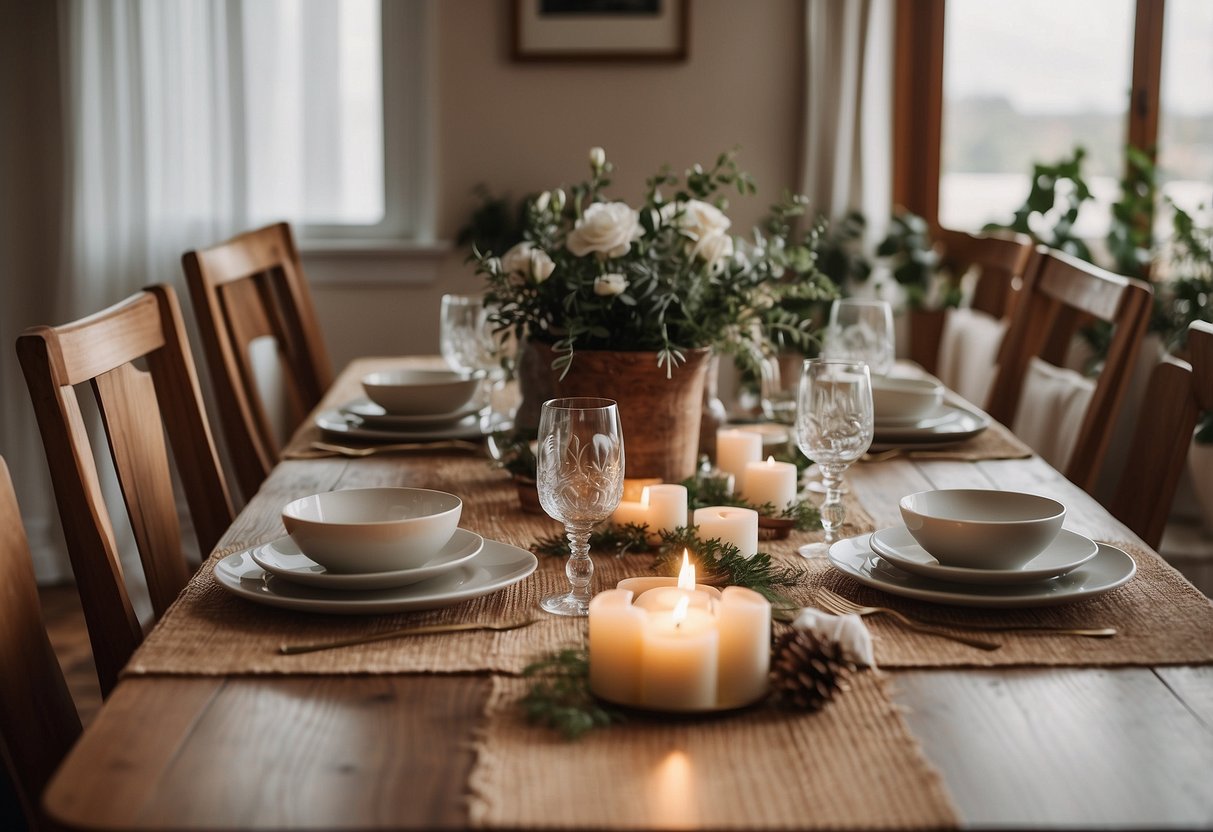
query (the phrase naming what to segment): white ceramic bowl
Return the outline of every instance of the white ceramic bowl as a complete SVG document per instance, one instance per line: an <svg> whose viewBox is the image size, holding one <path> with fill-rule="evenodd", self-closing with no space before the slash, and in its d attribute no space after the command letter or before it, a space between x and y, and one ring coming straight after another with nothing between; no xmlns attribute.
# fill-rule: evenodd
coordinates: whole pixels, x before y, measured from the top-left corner
<svg viewBox="0 0 1213 832"><path fill-rule="evenodd" d="M943 401L944 387L936 381L925 379L895 378L872 378L872 389L874 416L876 420L891 420L902 421L918 419L928 415L937 409Z"/></svg>
<svg viewBox="0 0 1213 832"><path fill-rule="evenodd" d="M334 573L370 573L416 568L428 562L453 536L461 516L462 502L457 496L439 491L411 488L383 487L326 492L295 500L284 507L282 517L286 530L304 554Z"/></svg>
<svg viewBox="0 0 1213 832"><path fill-rule="evenodd" d="M448 414L461 410L473 399L483 377L483 373L468 373L446 370L403 369L372 373L362 378L362 385L368 397L392 415L421 415Z"/></svg>
<svg viewBox="0 0 1213 832"><path fill-rule="evenodd" d="M1033 494L992 490L954 489L926 491L904 496L900 502L901 513L908 529L918 543L941 563L948 566L995 569L1018 569L1039 554L1057 537L1066 514L1065 506L1056 500Z"/></svg>

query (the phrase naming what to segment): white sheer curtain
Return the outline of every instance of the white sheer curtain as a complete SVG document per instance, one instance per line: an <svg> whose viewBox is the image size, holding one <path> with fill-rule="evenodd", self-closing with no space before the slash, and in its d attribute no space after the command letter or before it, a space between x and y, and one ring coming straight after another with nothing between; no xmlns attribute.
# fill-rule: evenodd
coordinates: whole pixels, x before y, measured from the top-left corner
<svg viewBox="0 0 1213 832"><path fill-rule="evenodd" d="M894 6L892 0L806 0L806 63L804 144L801 163L803 192L808 195L815 210L834 219L853 209L862 210L868 221L868 243L873 244L884 235L891 205L891 131Z"/></svg>

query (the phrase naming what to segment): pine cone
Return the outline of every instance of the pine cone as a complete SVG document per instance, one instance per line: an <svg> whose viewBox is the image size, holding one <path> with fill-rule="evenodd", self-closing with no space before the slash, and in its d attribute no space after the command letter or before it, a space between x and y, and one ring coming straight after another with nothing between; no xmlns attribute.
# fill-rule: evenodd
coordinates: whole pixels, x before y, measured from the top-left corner
<svg viewBox="0 0 1213 832"><path fill-rule="evenodd" d="M820 710L838 693L848 689L847 681L856 666L845 660L839 644L820 640L811 631L793 628L778 637L774 647L770 674L771 688L783 706L812 711Z"/></svg>

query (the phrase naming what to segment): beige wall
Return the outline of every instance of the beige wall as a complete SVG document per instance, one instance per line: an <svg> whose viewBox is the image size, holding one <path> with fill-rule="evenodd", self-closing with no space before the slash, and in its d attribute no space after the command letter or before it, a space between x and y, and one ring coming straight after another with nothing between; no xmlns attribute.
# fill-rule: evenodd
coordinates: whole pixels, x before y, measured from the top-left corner
<svg viewBox="0 0 1213 832"><path fill-rule="evenodd" d="M742 164L758 181L759 196L733 203L734 230L746 231L785 187L796 188L801 102L802 4L796 0L692 0L689 61L674 65L614 64L518 64L509 59L509 3L504 0L447 0L437 5L436 185L439 238L450 240L476 204L471 192L478 182L514 196L584 178L587 148L600 144L616 166L614 194L632 201L640 195L645 178L667 162L678 171L697 161L711 161L720 150L740 145ZM322 322L337 366L358 355L437 352L437 310L443 292L474 291L479 284L459 251L442 259L437 280L429 285L392 287L318 286L316 296ZM352 260L346 274L355 275L361 264Z"/></svg>

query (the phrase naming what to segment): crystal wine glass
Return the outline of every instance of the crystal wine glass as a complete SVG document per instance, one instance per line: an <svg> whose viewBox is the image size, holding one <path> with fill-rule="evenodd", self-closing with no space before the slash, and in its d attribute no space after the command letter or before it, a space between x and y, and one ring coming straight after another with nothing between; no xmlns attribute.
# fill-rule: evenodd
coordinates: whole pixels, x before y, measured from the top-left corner
<svg viewBox="0 0 1213 832"><path fill-rule="evenodd" d="M594 525L608 517L617 508L622 496L624 471L624 445L617 404L609 399L581 397L549 400L543 404L540 418L537 460L537 486L540 503L548 515L564 524L572 552L565 569L572 591L542 599L541 607L550 613L573 616L587 616L590 596L589 588L594 569L589 553L589 536Z"/></svg>
<svg viewBox="0 0 1213 832"><path fill-rule="evenodd" d="M841 501L840 483L843 472L866 452L872 442L874 422L870 374L866 364L828 359L811 359L804 362L799 390L796 431L799 448L819 466L825 486L825 498L820 510L826 541L802 549L802 554L822 554L836 539L837 533L845 519L845 509Z"/></svg>
<svg viewBox="0 0 1213 832"><path fill-rule="evenodd" d="M836 300L832 303L828 327L825 331L821 356L825 358L867 363L873 376L885 376L892 367L895 355L892 307L887 301L870 299L845 298Z"/></svg>
<svg viewBox="0 0 1213 832"><path fill-rule="evenodd" d="M446 294L442 297L440 324L440 348L442 356L449 366L460 371L485 373L486 383L480 395L480 405L489 405L484 424L485 429L495 428L499 418L492 408L493 393L505 382L505 372L501 364L505 349L494 337L489 320L489 308L485 306L483 295Z"/></svg>

